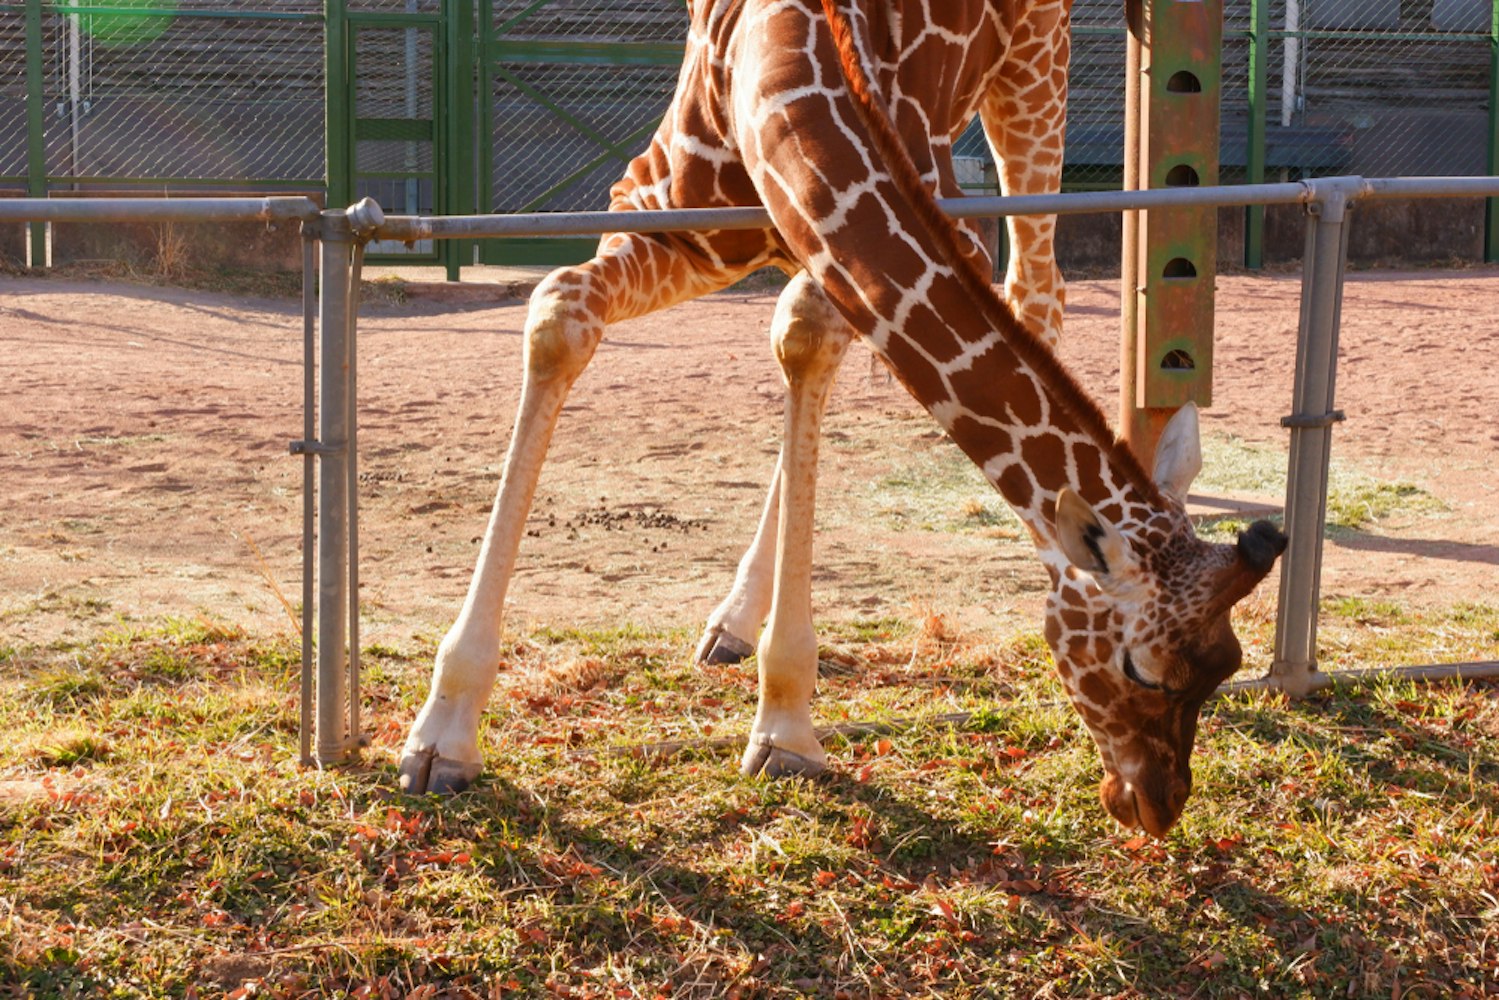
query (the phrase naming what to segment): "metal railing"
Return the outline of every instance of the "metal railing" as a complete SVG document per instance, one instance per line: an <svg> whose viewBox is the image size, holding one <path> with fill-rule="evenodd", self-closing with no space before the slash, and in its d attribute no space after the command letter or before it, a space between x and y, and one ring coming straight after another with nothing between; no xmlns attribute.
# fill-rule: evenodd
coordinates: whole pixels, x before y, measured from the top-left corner
<svg viewBox="0 0 1499 1000"><path fill-rule="evenodd" d="M321 211L305 198L228 199L0 200L0 222L247 221L300 220L304 237L304 437L290 448L304 459L302 753L305 762L331 763L353 757L361 744L358 585L357 311L359 270L365 245L374 240L436 240L766 227L770 219L761 208L708 209L650 212L438 217L386 216L368 199L347 209ZM1285 516L1289 544L1283 557L1272 665L1266 678L1230 686L1270 685L1298 696L1328 684L1393 672L1414 679L1499 676L1499 662L1411 666L1389 670L1324 673L1317 669L1316 637L1323 537L1333 427L1344 418L1335 408L1336 359L1350 211L1362 201L1444 197L1499 197L1499 177L1373 179L1337 177L1295 183L943 200L944 211L959 217L1146 210L1175 206L1234 205L1303 205L1307 218L1295 380L1289 415L1281 420L1290 438ZM320 272L314 275L315 251L320 250Z"/></svg>
<svg viewBox="0 0 1499 1000"><path fill-rule="evenodd" d="M687 22L678 0L0 0L0 185L39 198L62 189L245 187L326 190L330 204L346 204L366 192L410 211L573 209L605 203L609 185L656 124L671 94ZM1224 0L1221 157L1224 181L1295 180L1335 174L1499 174L1499 0ZM1074 7L1065 189L1117 189L1122 175L1125 27L1120 0L1078 0ZM1245 262L1255 267L1262 257L1262 211L1249 212ZM1485 225L1485 258L1499 261L1499 205L1491 203ZM976 131L958 143L964 154L989 155ZM42 260L41 235L35 233L32 258ZM544 246L524 246L533 261Z"/></svg>

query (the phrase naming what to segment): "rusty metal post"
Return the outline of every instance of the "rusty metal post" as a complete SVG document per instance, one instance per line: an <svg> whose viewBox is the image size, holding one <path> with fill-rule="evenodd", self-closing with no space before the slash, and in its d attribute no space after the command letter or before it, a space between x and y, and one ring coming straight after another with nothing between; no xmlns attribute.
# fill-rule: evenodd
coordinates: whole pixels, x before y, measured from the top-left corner
<svg viewBox="0 0 1499 1000"><path fill-rule="evenodd" d="M1216 207L1151 209L1125 222L1120 432L1142 459L1150 463L1158 436L1172 414L1187 402L1210 406L1217 229ZM1149 0L1144 5L1143 24L1131 30L1126 120L1126 187L1153 189L1215 185L1218 178L1219 103L1221 87L1222 0Z"/></svg>

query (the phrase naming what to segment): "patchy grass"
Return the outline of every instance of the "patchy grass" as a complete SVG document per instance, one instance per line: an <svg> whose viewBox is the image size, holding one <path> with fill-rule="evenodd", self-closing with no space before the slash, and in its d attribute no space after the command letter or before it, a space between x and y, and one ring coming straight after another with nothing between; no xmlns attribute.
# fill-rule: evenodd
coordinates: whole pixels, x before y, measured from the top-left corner
<svg viewBox="0 0 1499 1000"><path fill-rule="evenodd" d="M1329 491L1326 523L1329 528L1350 531L1362 530L1394 516L1438 512L1447 508L1429 493L1414 484L1401 482L1391 483L1366 479L1341 483L1333 482Z"/></svg>
<svg viewBox="0 0 1499 1000"><path fill-rule="evenodd" d="M966 532L1004 539L1025 538L1022 524L977 468L936 431L910 449L900 466L871 485L881 512L895 527L940 532ZM1390 519L1436 513L1447 509L1439 499L1412 483L1382 481L1335 458L1330 470L1326 524L1329 536L1340 532L1367 531ZM1286 462L1284 450L1250 443L1236 437L1216 434L1203 438L1204 467L1193 487L1193 493L1279 498L1285 494ZM1201 518L1197 531L1203 538L1230 542L1250 521L1230 516ZM1279 524L1284 520L1278 513L1269 519Z"/></svg>
<svg viewBox="0 0 1499 1000"><path fill-rule="evenodd" d="M1366 531L1392 518L1432 514L1448 509L1438 498L1412 483L1382 481L1353 466L1342 463L1334 456L1329 472L1326 532L1330 537L1340 532ZM1233 436L1209 435L1203 439L1204 467L1192 490L1197 493L1222 493L1274 498L1284 497L1286 484L1286 456L1282 450L1245 442ZM1233 516L1204 518L1197 528L1200 536L1216 540L1232 540L1250 522ZM1279 525L1284 521L1281 514L1269 518Z"/></svg>
<svg viewBox="0 0 1499 1000"><path fill-rule="evenodd" d="M882 514L898 527L947 532L968 532L1007 539L1026 537L1020 521L977 467L938 432L932 432L928 439L911 448L901 466L870 486L879 503Z"/></svg>
<svg viewBox="0 0 1499 1000"><path fill-rule="evenodd" d="M882 619L824 629L818 715L825 724L973 712L970 723L828 739L834 768L824 781L751 782L736 775L737 737L748 727L756 687L752 669L690 666L691 632L549 630L510 637L486 729L487 777L451 801L399 795L392 762L425 689L430 647L367 649L367 717L375 727L365 765L319 772L296 766L296 646L197 618L107 631L67 649L7 648L0 669L0 917L0 994L49 997L558 996L570 997L771 996L1483 997L1499 987L1499 689L1390 682L1295 703L1248 693L1216 701L1203 716L1194 797L1180 826L1161 843L1115 829L1096 802L1096 754L1061 696L1042 642L1033 633L981 638L960 633L939 613L913 621ZM1499 608L1474 603L1436 612L1330 597L1322 623L1326 667L1499 657ZM1250 653L1267 647L1274 626L1260 601L1241 617ZM629 748L666 739L689 744L669 757L643 756Z"/></svg>

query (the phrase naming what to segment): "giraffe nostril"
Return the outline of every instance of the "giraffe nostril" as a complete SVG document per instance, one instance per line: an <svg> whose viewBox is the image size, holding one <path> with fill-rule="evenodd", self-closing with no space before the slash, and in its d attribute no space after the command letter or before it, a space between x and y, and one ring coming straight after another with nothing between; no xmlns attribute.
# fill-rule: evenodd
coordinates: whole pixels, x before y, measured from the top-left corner
<svg viewBox="0 0 1499 1000"><path fill-rule="evenodd" d="M1167 807L1174 816L1179 816L1190 796L1191 788L1191 780L1173 782L1168 791L1167 800Z"/></svg>

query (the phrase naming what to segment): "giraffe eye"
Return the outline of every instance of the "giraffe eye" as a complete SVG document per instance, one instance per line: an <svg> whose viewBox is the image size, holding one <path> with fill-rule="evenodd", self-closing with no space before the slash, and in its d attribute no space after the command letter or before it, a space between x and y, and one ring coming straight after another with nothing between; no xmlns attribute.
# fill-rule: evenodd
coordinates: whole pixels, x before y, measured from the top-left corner
<svg viewBox="0 0 1499 1000"><path fill-rule="evenodd" d="M1161 691L1165 690L1164 685L1145 679L1139 672L1128 650L1123 655L1122 669L1125 676L1133 683L1146 690Z"/></svg>

